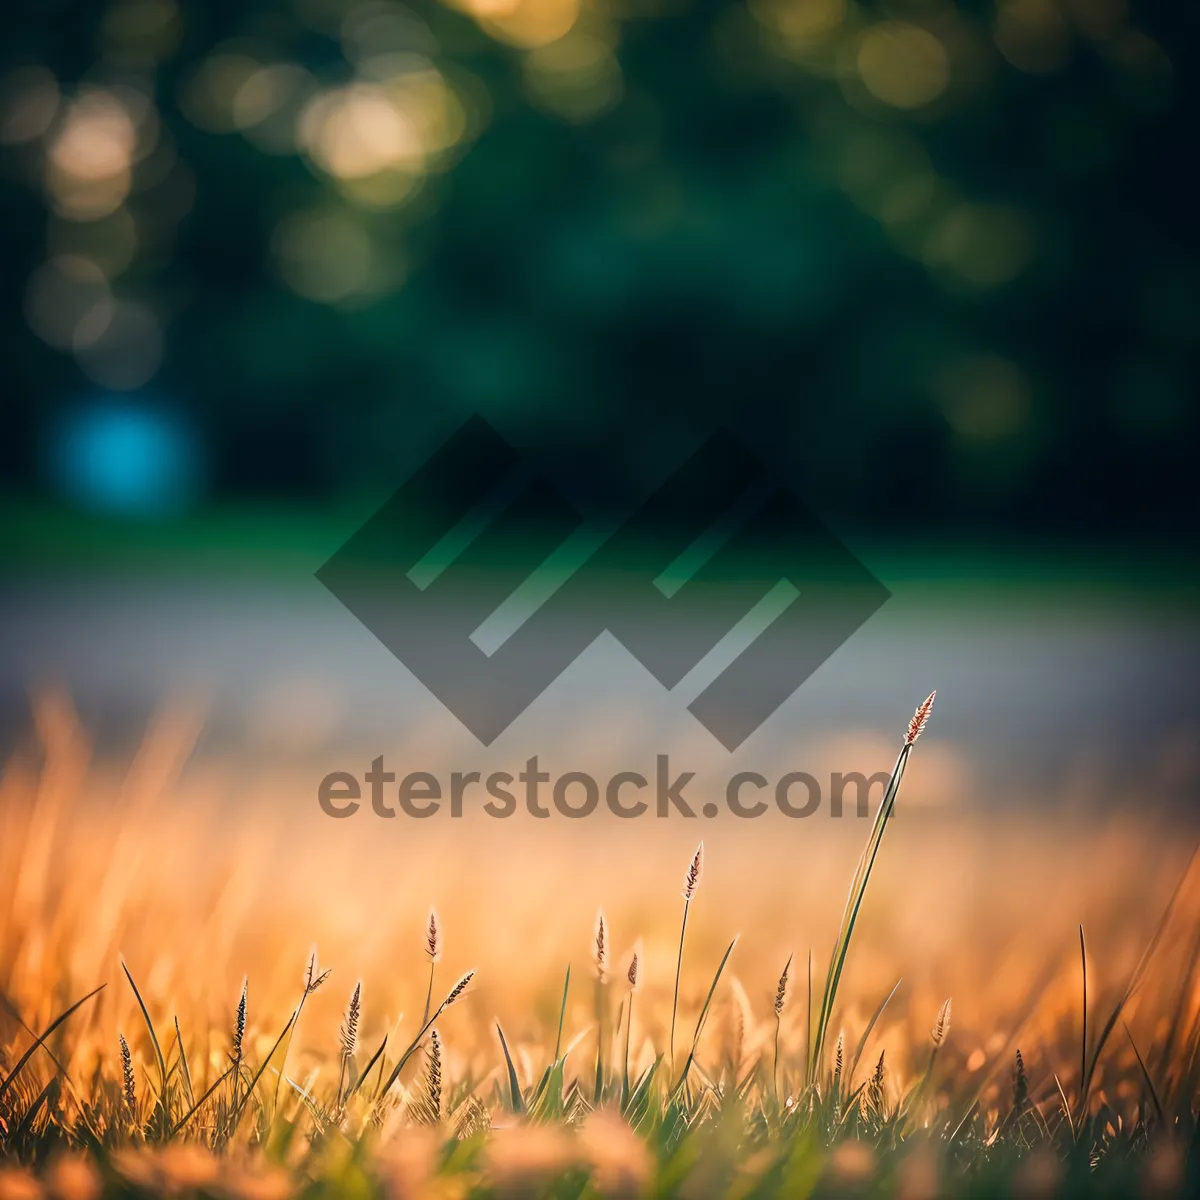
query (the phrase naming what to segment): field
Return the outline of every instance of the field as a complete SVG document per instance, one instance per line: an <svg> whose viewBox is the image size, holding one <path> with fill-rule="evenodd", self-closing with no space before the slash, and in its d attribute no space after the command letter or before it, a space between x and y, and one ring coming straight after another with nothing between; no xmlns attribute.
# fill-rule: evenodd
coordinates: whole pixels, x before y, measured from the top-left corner
<svg viewBox="0 0 1200 1200"><path fill-rule="evenodd" d="M904 809L906 791L935 792L952 768L937 746L937 714L897 729L891 795L871 817L806 840L784 821L775 839L714 823L697 851L695 824L619 832L600 823L584 856L555 823L441 825L407 846L404 834L373 837L369 853L316 811L307 794L273 818L247 800L258 784L216 760L185 771L199 726L190 714L163 714L130 764L101 762L66 701L50 695L36 705L34 734L6 766L0 796L3 935L0 939L0 1197L136 1195L448 1197L452 1196L1173 1195L1196 1189L1200 1026L1196 889L1185 830L1149 816L962 817L937 807ZM292 782L272 768L269 787L287 794Z"/></svg>

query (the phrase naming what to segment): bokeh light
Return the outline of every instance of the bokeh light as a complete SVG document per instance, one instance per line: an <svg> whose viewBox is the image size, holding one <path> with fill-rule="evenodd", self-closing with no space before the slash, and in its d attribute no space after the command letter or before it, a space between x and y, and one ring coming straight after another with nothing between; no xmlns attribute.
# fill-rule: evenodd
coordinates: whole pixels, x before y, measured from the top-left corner
<svg viewBox="0 0 1200 1200"><path fill-rule="evenodd" d="M63 413L48 429L44 456L51 481L60 493L84 508L103 513L144 518L168 516L192 504L198 496L203 482L203 452L195 430L178 414L146 405L122 404L100 399Z"/></svg>
<svg viewBox="0 0 1200 1200"><path fill-rule="evenodd" d="M933 34L918 26L902 21L889 21L870 27L862 35L857 54L857 67L863 83L871 94L885 103L901 109L913 109L923 107L938 98L948 86L950 66L945 48Z"/></svg>
<svg viewBox="0 0 1200 1200"><path fill-rule="evenodd" d="M571 121L592 120L619 103L623 90L623 79L617 59L611 47L601 39L579 32L573 32L551 43L533 50L524 59L524 71L528 93L537 107Z"/></svg>
<svg viewBox="0 0 1200 1200"><path fill-rule="evenodd" d="M86 220L110 214L125 201L131 191L134 156L138 148L139 136L132 114L113 92L96 90L84 92L71 103L47 154L46 185L57 211L66 216Z"/></svg>
<svg viewBox="0 0 1200 1200"><path fill-rule="evenodd" d="M843 0L752 0L703 10L668 0L296 0L214 13L187 0L107 0L72 53L57 49L53 18L29 17L39 32L0 66L0 138L21 243L15 279L33 353L66 399L81 383L121 392L186 380L200 403L225 412L228 391L211 365L223 355L253 410L293 397L297 440L323 444L346 379L368 379L362 405L393 373L432 389L445 406L575 427L608 396L633 419L646 405L691 428L754 378L753 399L782 432L794 422L785 379L835 398L802 418L817 427L797 443L824 447L858 434L847 386L870 413L905 406L894 378L855 357L911 324L931 346L908 377L925 400L928 381L993 351L1026 381L1038 379L1038 428L1060 468L1020 482L1050 495L1071 475L1073 389L1105 395L1128 363L1172 362L1171 378L1195 375L1189 287L1174 283L1167 301L1150 299L1167 271L1193 276L1195 225L1162 177L1181 130L1186 37L1123 0L992 0L983 8L934 0L868 6ZM989 423L938 388L938 423L956 432L944 456L927 444L913 467L934 492L958 495L971 472L967 446L1015 440L966 434ZM565 369L526 371L525 361L549 362L587 364L568 417L554 415ZM858 476L862 494L882 488L903 459L873 446ZM334 467L300 446L292 470L301 491ZM805 465L855 509L860 502L813 448ZM1193 417L1166 401L1148 429L1185 430ZM987 396L1019 394L993 373L969 374ZM1122 329L1110 363L1078 349ZM45 403L34 367L18 402L32 412ZM479 328L504 328L504 353L475 347ZM348 488L365 466L348 453L337 456ZM1114 400L1113 430L1132 420ZM1022 409L989 400L980 411ZM303 372L289 350L305 345Z"/></svg>
<svg viewBox="0 0 1200 1200"><path fill-rule="evenodd" d="M50 128L60 105L60 93L57 81L48 69L38 66L30 66L13 71L4 81L0 96L0 141L11 145L29 142L41 136Z"/></svg>

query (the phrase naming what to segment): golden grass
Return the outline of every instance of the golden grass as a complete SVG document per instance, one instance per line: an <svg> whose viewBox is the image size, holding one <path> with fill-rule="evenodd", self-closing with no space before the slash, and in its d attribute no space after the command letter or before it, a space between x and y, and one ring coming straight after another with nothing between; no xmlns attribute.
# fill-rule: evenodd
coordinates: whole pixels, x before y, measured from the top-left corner
<svg viewBox="0 0 1200 1200"><path fill-rule="evenodd" d="M1031 1109L1080 1121L1081 975L1070 945L1082 920L1091 948L1089 1008L1097 1025L1121 996L1186 856L1170 826L1127 815L1108 819L935 810L904 812L889 829L828 1016L837 1051L826 1056L813 1036L827 959L838 938L837 912L867 821L707 823L705 851L688 822L598 822L591 831L494 821L358 824L328 821L283 765L256 782L235 781L220 759L187 764L198 725L180 714L160 717L126 769L96 761L67 703L47 697L36 706L35 739L7 765L0 787L0 969L2 1074L59 1012L102 983L107 987L38 1052L21 1084L24 1103L61 1067L64 1112L91 1090L127 1107L130 1129L146 1123L167 1069L195 1101L229 1070L241 1081L225 1104L257 1107L269 1091L279 1112L320 1122L393 1082L419 1124L512 1125L505 1099L514 1085L528 1100L557 1056L563 1093L593 1099L597 1075L622 1080L621 1097L674 1045L676 1022L697 1063L687 1094L756 1084L782 1114L837 1068L839 1104L862 1103L884 1122L918 1096L924 1125L976 1119L994 1131ZM1200 1015L1200 981L1192 967L1197 896L1185 887L1170 926L1090 1076L1088 1113L1104 1106L1130 1123L1182 1076ZM487 1151L491 1178L530 1177L585 1160L591 1172L646 1178L645 1151L613 1113L597 1111L572 1134L544 1127L522 1144L500 1135ZM595 985L562 988L567 964L591 958ZM121 964L126 963L159 1037L156 1049ZM154 1171L204 1172L197 1159L159 1160ZM736 950L710 992L722 948L739 932ZM928 708L909 725L905 754L928 718ZM919 752L904 787L922 789ZM256 1118L244 1120L246 1144L263 1131ZM681 929L677 876L687 863ZM214 1122L197 1113L195 1136Z"/></svg>

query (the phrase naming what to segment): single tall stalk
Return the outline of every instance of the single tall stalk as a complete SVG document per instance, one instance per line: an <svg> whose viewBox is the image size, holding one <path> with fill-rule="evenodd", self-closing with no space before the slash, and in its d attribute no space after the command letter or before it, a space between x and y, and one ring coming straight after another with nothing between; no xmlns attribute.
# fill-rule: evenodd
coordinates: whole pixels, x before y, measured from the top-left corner
<svg viewBox="0 0 1200 1200"><path fill-rule="evenodd" d="M629 1064L631 1036L634 1002L634 995L637 989L640 959L640 947L634 949L627 975L629 986L629 999L626 1023L626 1034L624 1050L621 1103L623 1112L628 1103L630 1091Z"/></svg>
<svg viewBox="0 0 1200 1200"><path fill-rule="evenodd" d="M917 709L908 726L903 745L892 773L866 845L862 853L848 894L841 924L829 965L814 1033L807 1083L812 1084L818 1077L824 1055L825 1044L838 989L856 922L885 829L894 811L895 802L906 765L915 743L928 721L936 696L934 691Z"/></svg>
<svg viewBox="0 0 1200 1200"><path fill-rule="evenodd" d="M788 959L778 982L774 1006L775 1025L772 1082L776 1103L779 1099L779 1064L781 1019L786 1001L790 967L794 956L790 955Z"/></svg>
<svg viewBox="0 0 1200 1200"><path fill-rule="evenodd" d="M597 1037L593 1101L597 1106L602 1102L604 1083L604 1043L606 1028L606 1015L605 992L607 981L608 953L607 928L603 911L599 910L597 916L594 946L594 965L595 971L594 994L594 1009L597 1026Z"/></svg>
<svg viewBox="0 0 1200 1200"><path fill-rule="evenodd" d="M426 929L424 950L430 962L430 967L426 998L422 1021L423 1025L428 1021L431 1004L435 968L442 955L442 950L440 929L435 908L431 907L429 911L428 922Z"/></svg>
<svg viewBox="0 0 1200 1200"><path fill-rule="evenodd" d="M670 1033L669 1053L672 1076L675 1070L674 1042L685 936L690 905L699 883L702 871L704 843L701 841L694 855L685 878L685 885L683 890L684 906L677 960L677 966L674 987Z"/></svg>

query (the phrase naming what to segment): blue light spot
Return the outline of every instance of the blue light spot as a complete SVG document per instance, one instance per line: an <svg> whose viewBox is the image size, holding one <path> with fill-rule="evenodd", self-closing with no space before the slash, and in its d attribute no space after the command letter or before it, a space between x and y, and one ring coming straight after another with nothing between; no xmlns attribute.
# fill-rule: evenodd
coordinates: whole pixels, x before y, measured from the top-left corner
<svg viewBox="0 0 1200 1200"><path fill-rule="evenodd" d="M152 517L172 515L188 507L198 496L202 479L202 448L193 428L177 414L150 408L100 402L62 415L49 433L49 466L54 483L66 496L86 510L125 516Z"/></svg>

